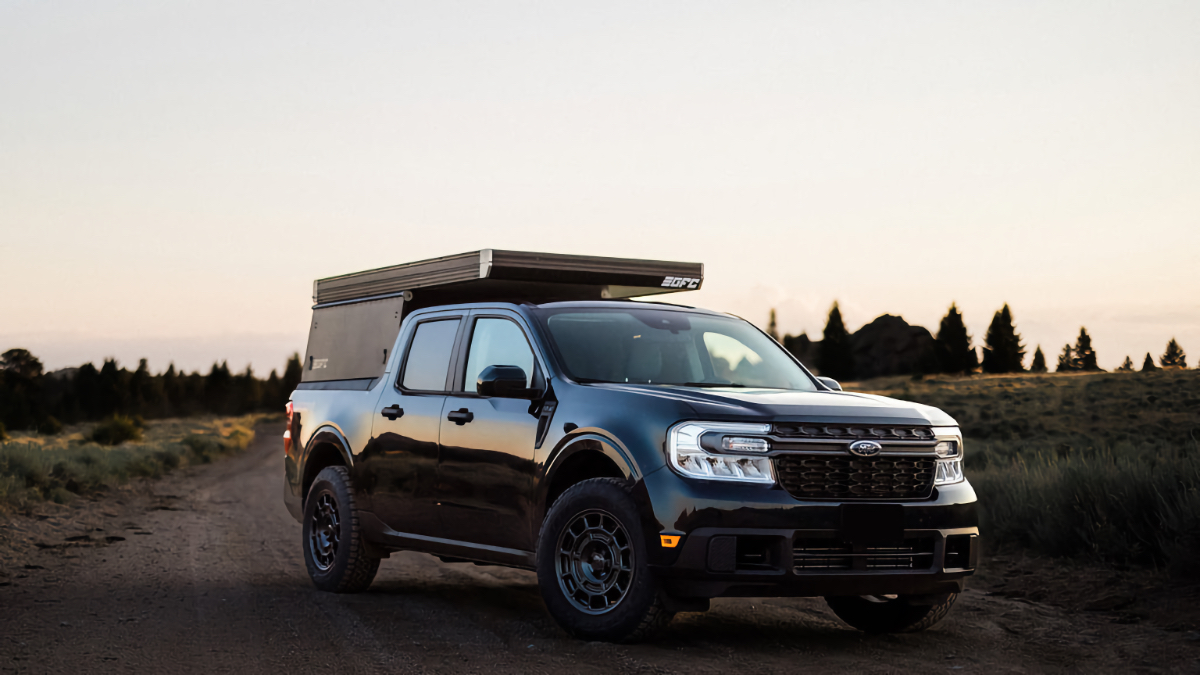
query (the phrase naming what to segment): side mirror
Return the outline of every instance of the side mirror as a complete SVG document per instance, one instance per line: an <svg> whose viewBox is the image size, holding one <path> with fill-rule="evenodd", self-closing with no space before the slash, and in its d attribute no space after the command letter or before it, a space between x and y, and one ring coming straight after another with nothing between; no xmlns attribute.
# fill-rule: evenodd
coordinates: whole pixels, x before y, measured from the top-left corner
<svg viewBox="0 0 1200 675"><path fill-rule="evenodd" d="M835 380L831 378L818 376L816 379L828 388L835 391L842 391L841 385Z"/></svg>
<svg viewBox="0 0 1200 675"><path fill-rule="evenodd" d="M479 395L493 397L527 399L534 398L539 390L526 388L527 376L521 367L509 365L494 365L486 367L479 375L476 384L476 390Z"/></svg>

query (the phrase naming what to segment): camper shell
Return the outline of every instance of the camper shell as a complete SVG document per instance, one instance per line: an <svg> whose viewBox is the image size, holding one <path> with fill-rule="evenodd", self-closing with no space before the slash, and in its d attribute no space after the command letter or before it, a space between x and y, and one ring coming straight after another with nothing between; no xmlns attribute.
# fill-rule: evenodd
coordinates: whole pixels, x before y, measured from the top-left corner
<svg viewBox="0 0 1200 675"><path fill-rule="evenodd" d="M316 280L313 286L313 311L302 378L302 388L368 389L382 373L404 318L413 310L440 305L496 301L543 303L563 301L624 299L699 289L703 282L703 264L484 249L476 251Z"/></svg>

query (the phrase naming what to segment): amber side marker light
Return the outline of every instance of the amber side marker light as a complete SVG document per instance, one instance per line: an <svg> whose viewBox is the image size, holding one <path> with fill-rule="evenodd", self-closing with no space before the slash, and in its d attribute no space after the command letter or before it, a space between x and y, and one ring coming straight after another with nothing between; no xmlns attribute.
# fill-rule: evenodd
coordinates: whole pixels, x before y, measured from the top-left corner
<svg viewBox="0 0 1200 675"><path fill-rule="evenodd" d="M660 535L661 545L667 548L673 548L677 546L681 539L681 535Z"/></svg>

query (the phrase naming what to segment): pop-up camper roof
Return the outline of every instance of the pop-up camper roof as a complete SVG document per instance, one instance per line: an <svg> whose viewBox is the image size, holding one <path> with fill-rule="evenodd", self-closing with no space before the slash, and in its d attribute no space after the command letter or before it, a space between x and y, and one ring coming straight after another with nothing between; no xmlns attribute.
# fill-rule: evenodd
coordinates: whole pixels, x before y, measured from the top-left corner
<svg viewBox="0 0 1200 675"><path fill-rule="evenodd" d="M415 309L446 304L493 301L538 303L575 300L620 299L699 289L703 281L703 264L484 249L477 251L316 280L314 284L314 308L303 378L303 383L327 383L331 386L366 389L382 372L404 315Z"/></svg>
<svg viewBox="0 0 1200 675"><path fill-rule="evenodd" d="M539 302L637 297L699 288L703 275L703 264L484 249L477 251L322 279L314 281L314 301L318 307L332 303L361 301L409 291L418 306L459 302L498 301L522 301Z"/></svg>

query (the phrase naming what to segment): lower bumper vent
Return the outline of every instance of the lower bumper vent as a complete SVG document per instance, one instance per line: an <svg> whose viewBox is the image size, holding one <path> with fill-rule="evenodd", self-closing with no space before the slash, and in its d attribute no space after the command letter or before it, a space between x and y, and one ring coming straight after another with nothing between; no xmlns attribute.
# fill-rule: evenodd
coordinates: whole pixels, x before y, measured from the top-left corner
<svg viewBox="0 0 1200 675"><path fill-rule="evenodd" d="M933 568L935 539L930 538L920 539L909 539L894 545L855 546L833 539L795 539L793 546L793 564L796 572L827 570L898 570L902 569L923 570Z"/></svg>

